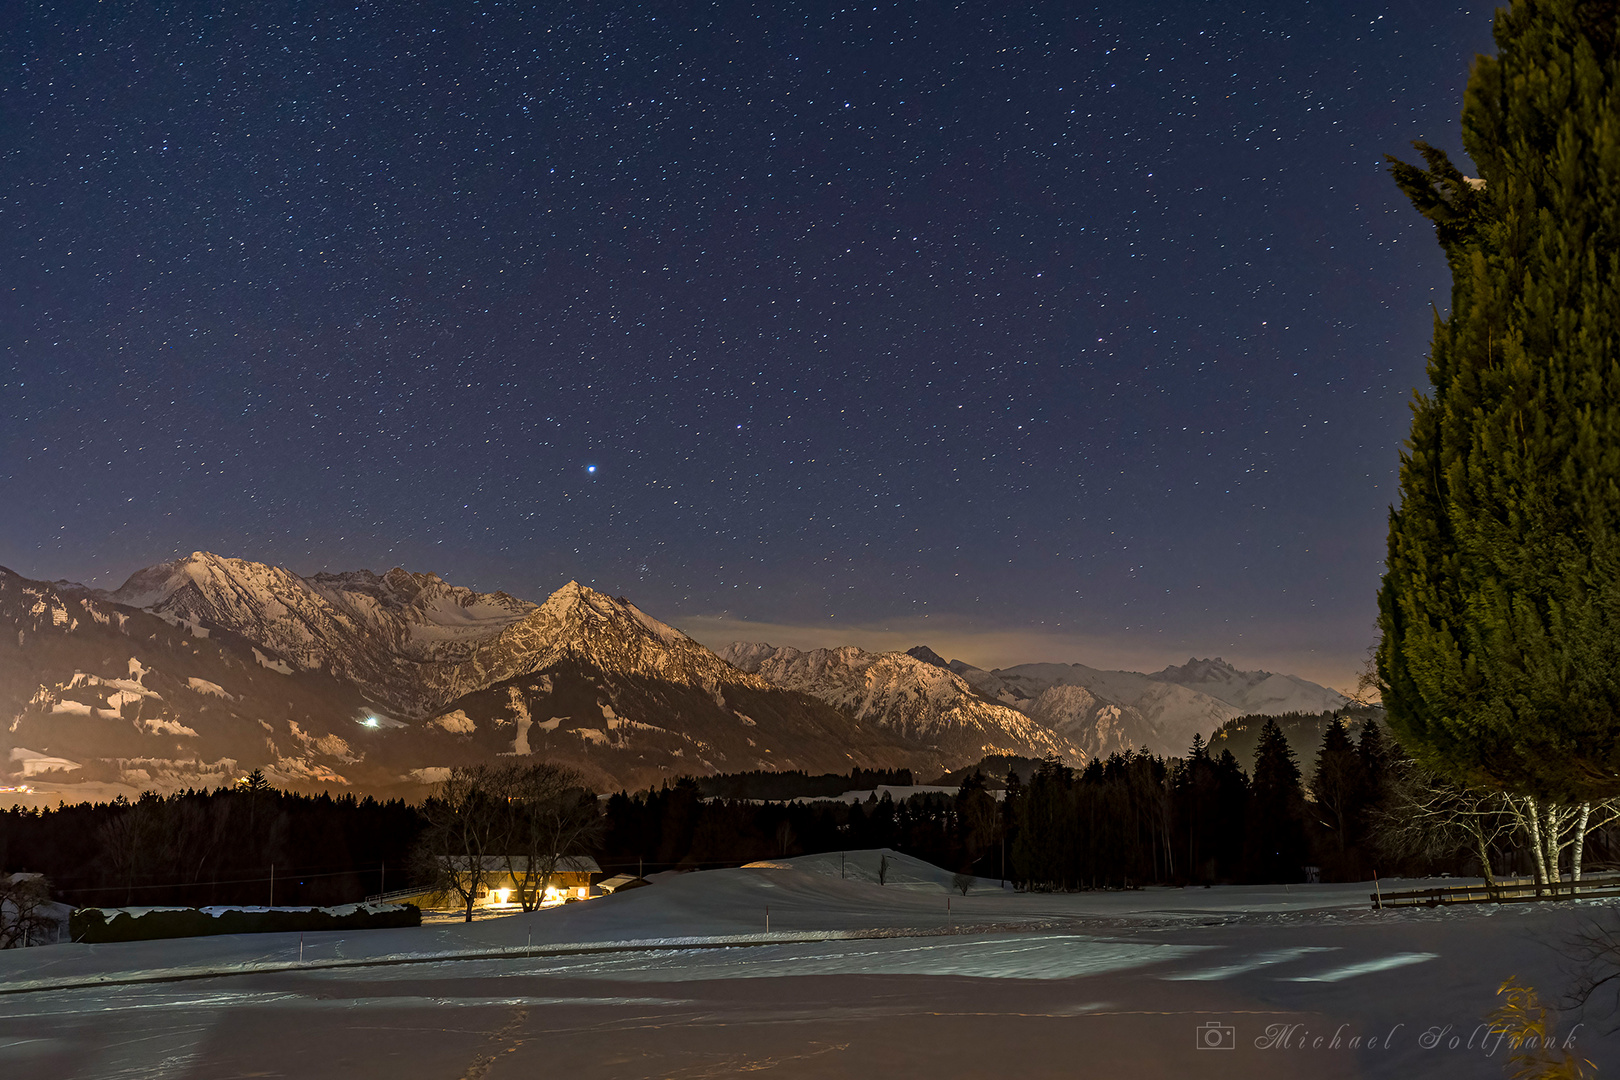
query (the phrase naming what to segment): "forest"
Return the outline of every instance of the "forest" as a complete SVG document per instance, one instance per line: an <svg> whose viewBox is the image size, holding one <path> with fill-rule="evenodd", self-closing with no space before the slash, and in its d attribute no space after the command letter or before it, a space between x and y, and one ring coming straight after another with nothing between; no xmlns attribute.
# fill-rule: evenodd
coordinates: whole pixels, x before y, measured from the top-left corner
<svg viewBox="0 0 1620 1080"><path fill-rule="evenodd" d="M1509 809L1449 785L1405 758L1377 721L1362 722L1358 740L1340 717L1328 722L1307 775L1275 718L1264 718L1248 768L1227 747L1213 754L1200 738L1180 759L1122 753L1075 768L1055 760L988 759L981 768L953 773L953 791L831 802L836 793L910 784L909 773L857 771L845 776L759 773L679 779L654 789L604 796L573 790L570 805L584 805L595 820L566 833L567 854L591 854L607 873L707 869L809 853L890 847L949 869L1036 890L1121 889L1146 885L1350 881L1407 874L1521 874L1532 868ZM235 787L46 809L0 811L0 870L45 873L56 897L78 906L344 903L428 880L426 848L456 850L444 827L449 790L423 804L278 791L256 774ZM1585 841L1589 867L1614 858L1613 826L1596 816Z"/></svg>

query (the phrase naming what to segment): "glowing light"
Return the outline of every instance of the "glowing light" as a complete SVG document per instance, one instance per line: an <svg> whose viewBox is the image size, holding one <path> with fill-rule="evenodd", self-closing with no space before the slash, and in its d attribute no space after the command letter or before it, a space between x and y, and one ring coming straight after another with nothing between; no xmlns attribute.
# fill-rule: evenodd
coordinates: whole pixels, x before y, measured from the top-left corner
<svg viewBox="0 0 1620 1080"><path fill-rule="evenodd" d="M585 468L588 474L594 474L597 470L597 465L589 465Z"/></svg>
<svg viewBox="0 0 1620 1080"><path fill-rule="evenodd" d="M374 717L368 717L363 722L364 726L371 728L377 728L379 725L379 721Z"/></svg>

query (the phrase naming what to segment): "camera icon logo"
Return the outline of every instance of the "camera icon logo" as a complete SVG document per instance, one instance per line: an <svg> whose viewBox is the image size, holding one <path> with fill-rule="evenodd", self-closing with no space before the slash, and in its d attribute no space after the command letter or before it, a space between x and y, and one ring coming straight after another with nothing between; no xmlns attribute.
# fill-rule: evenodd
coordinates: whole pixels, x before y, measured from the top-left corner
<svg viewBox="0 0 1620 1080"><path fill-rule="evenodd" d="M1209 1021L1195 1028L1195 1047L1201 1050L1235 1050L1235 1027L1216 1021Z"/></svg>

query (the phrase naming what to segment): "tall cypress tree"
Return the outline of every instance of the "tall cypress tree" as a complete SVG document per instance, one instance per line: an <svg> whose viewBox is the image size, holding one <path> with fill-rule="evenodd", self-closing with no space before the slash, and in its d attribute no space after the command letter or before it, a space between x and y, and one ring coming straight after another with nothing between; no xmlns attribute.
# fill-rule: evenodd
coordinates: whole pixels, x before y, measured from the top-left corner
<svg viewBox="0 0 1620 1080"><path fill-rule="evenodd" d="M1468 179L1440 150L1418 143L1424 165L1393 163L1394 178L1419 211L1433 221L1453 275L1451 313L1436 320L1429 364L1430 393L1415 400L1411 435L1401 468L1401 506L1391 512L1387 571L1381 591L1378 667L1391 728L1413 758L1461 783L1550 800L1578 800L1620 793L1620 0L1516 0L1494 24L1498 55L1476 60L1464 99L1463 141L1481 176Z"/></svg>

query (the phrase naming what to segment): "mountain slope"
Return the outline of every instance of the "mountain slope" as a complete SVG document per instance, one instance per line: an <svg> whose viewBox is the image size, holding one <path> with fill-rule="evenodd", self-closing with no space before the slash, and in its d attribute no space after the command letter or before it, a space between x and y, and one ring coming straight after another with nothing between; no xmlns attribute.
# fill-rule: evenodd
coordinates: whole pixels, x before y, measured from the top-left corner
<svg viewBox="0 0 1620 1080"><path fill-rule="evenodd" d="M1251 714L1282 715L1287 713L1333 711L1344 707L1349 702L1342 694L1295 676L1259 671L1240 671L1217 656L1214 660L1189 659L1185 665L1168 667L1147 677L1156 681L1174 684L1203 693Z"/></svg>
<svg viewBox="0 0 1620 1080"><path fill-rule="evenodd" d="M571 581L540 606L502 593L482 594L446 584L436 576L395 569L381 576L365 571L302 578L283 569L198 551L185 559L139 571L116 591L98 595L105 601L145 609L173 623L225 628L250 640L298 670L323 670L358 685L368 696L407 717L425 717L465 694L538 670L567 656L610 669L701 685L737 680L737 674L701 645L622 600L613 600Z"/></svg>
<svg viewBox="0 0 1620 1080"><path fill-rule="evenodd" d="M805 651L759 643L734 642L719 653L742 671L757 673L771 685L804 692L834 706L855 719L880 726L909 741L927 743L940 749L942 757L975 760L990 754L1041 756L1056 754L1078 762L1083 758L1074 745L1040 721L984 699L952 671L905 653L871 654L853 646Z"/></svg>
<svg viewBox="0 0 1620 1080"><path fill-rule="evenodd" d="M1343 707L1347 700L1336 692L1298 678L1263 672L1242 672L1218 660L1196 660L1152 674L1100 670L1077 664L1027 664L988 672L954 659L949 666L979 693L1033 717L1093 756L1140 748L1164 755L1183 755L1195 733L1205 737L1230 720L1248 714L1330 710Z"/></svg>
<svg viewBox="0 0 1620 1080"><path fill-rule="evenodd" d="M635 786L686 773L760 769L938 768L943 760L934 745L849 716L811 696L775 687L733 667L690 638L631 605L570 582L540 605L448 586L432 575L358 573L301 578L279 568L202 555L140 573L114 593L67 592L0 570L0 787L33 786L89 798L228 782L258 766L281 786L411 794L458 764L533 754L578 767L599 787ZM146 601L148 611L116 601Z"/></svg>
<svg viewBox="0 0 1620 1080"><path fill-rule="evenodd" d="M298 670L323 670L361 686L371 697L407 715L420 715L493 679L468 679L462 670L482 653L482 667L492 667L492 652L498 655L501 635L536 610L536 605L500 593L483 594L447 585L433 574L413 574L398 568L380 576L367 571L303 578L281 568L196 551L187 558L139 571L117 590L97 595L104 601L147 610L170 622L220 627L242 635Z"/></svg>
<svg viewBox="0 0 1620 1080"><path fill-rule="evenodd" d="M362 733L363 699L355 687L319 672L293 673L236 635L173 625L155 615L60 591L0 568L0 787L36 786L98 797L230 782L255 766L265 768L280 784L346 784L358 760L351 741Z"/></svg>

